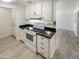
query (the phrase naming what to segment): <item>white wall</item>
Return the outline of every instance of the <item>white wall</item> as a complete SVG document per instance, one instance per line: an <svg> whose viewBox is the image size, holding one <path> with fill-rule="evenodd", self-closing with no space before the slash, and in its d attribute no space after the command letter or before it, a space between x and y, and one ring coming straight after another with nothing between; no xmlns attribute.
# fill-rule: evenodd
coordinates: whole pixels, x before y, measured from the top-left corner
<svg viewBox="0 0 79 59"><path fill-rule="evenodd" d="M4 37L11 34L11 27L12 29L11 25L12 19L11 13L11 9L5 8L0 8L0 38Z"/></svg>
<svg viewBox="0 0 79 59"><path fill-rule="evenodd" d="M77 35L79 38L79 10L77 13Z"/></svg>
<svg viewBox="0 0 79 59"><path fill-rule="evenodd" d="M19 10L19 25L23 25L25 21L25 10L26 9L22 8L20 9Z"/></svg>
<svg viewBox="0 0 79 59"><path fill-rule="evenodd" d="M0 2L0 7L11 8L15 9L19 9L20 8L24 6L14 4L6 3L4 3Z"/></svg>
<svg viewBox="0 0 79 59"><path fill-rule="evenodd" d="M18 11L18 16L16 16L20 18L18 18L19 20L19 22L17 23L21 24L22 24L22 22L25 18L24 14L25 16L24 11L24 6L14 4L2 3L0 1L0 8L6 9L5 10L8 14L9 13L11 14L7 16L8 15L2 15L5 13L3 12L4 10L0 10L1 13L2 11L2 14L0 13L1 16L4 16L1 18L0 16L0 38L4 37L8 35L12 34L12 26L10 25L12 20L14 20L10 17L12 17L12 11L10 10L18 10L19 12ZM4 19L5 17L6 19ZM8 18L6 18L6 17L7 17ZM4 24L4 25L3 26L3 24ZM17 25L18 25L19 24L17 24Z"/></svg>
<svg viewBox="0 0 79 59"><path fill-rule="evenodd" d="M57 24L56 22L57 28L62 29L73 31L75 30L75 12L73 12L79 8L79 0L57 0L56 3L56 18Z"/></svg>
<svg viewBox="0 0 79 59"><path fill-rule="evenodd" d="M16 9L19 10L19 24L23 24L23 23L25 19L25 9L24 8L25 6L14 4L8 3L4 3L0 2L0 7L8 8L12 9Z"/></svg>

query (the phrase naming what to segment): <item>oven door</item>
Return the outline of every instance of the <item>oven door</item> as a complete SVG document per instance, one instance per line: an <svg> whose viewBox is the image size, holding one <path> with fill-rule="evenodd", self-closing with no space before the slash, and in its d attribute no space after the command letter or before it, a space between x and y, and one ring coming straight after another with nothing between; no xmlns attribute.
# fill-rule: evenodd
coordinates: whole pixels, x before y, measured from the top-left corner
<svg viewBox="0 0 79 59"><path fill-rule="evenodd" d="M32 35L28 33L26 33L26 40L31 44L35 46L36 46L36 35Z"/></svg>

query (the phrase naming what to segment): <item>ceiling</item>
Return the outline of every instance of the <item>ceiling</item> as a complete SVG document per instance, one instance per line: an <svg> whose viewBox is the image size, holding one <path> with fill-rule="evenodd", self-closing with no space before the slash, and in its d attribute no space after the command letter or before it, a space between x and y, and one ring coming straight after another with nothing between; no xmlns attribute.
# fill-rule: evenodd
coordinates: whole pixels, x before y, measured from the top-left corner
<svg viewBox="0 0 79 59"><path fill-rule="evenodd" d="M14 4L25 5L29 3L33 3L41 1L42 0L13 0L13 2L10 2ZM0 1L1 2L3 1L0 0Z"/></svg>
<svg viewBox="0 0 79 59"><path fill-rule="evenodd" d="M43 0L14 0L14 3L21 4L21 5L25 5L29 3L33 3L38 2Z"/></svg>
<svg viewBox="0 0 79 59"><path fill-rule="evenodd" d="M43 0L12 0L14 1L10 3L22 5L27 5L29 3L35 3L41 1L45 1ZM0 1L1 3L1 0Z"/></svg>

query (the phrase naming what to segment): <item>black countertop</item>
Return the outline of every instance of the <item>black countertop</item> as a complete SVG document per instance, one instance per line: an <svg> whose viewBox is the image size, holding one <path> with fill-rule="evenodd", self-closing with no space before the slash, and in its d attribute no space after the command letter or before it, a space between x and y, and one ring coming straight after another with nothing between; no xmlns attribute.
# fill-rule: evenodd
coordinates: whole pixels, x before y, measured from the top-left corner
<svg viewBox="0 0 79 59"><path fill-rule="evenodd" d="M50 39L56 32L56 29L54 28L45 27L45 29L44 30L36 28L33 27L33 25L27 24L28 25L24 25L18 26L22 29L25 29L30 30L31 27L33 29L30 31L33 31L37 33L37 34L45 37Z"/></svg>

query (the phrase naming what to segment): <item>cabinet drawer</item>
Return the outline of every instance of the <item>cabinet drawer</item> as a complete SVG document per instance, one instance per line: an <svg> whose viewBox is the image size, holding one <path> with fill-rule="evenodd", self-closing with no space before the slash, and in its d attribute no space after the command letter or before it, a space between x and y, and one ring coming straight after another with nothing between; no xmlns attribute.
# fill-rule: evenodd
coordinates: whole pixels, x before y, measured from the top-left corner
<svg viewBox="0 0 79 59"><path fill-rule="evenodd" d="M40 50L38 50L40 54L46 58L48 58L48 54L45 53L39 49Z"/></svg>
<svg viewBox="0 0 79 59"><path fill-rule="evenodd" d="M48 45L48 39L44 37L38 35L37 38L38 38L38 42L41 42L45 44L46 45Z"/></svg>
<svg viewBox="0 0 79 59"><path fill-rule="evenodd" d="M48 48L48 44L46 44L42 42L38 42L38 46L43 47L47 49Z"/></svg>
<svg viewBox="0 0 79 59"><path fill-rule="evenodd" d="M46 58L48 58L49 52L48 53L49 48L48 50L49 43L49 39L46 38L39 35L37 35L37 49L38 53L39 53Z"/></svg>
<svg viewBox="0 0 79 59"><path fill-rule="evenodd" d="M47 49L41 46L42 47L38 47L39 50L46 54L48 54L48 47Z"/></svg>

